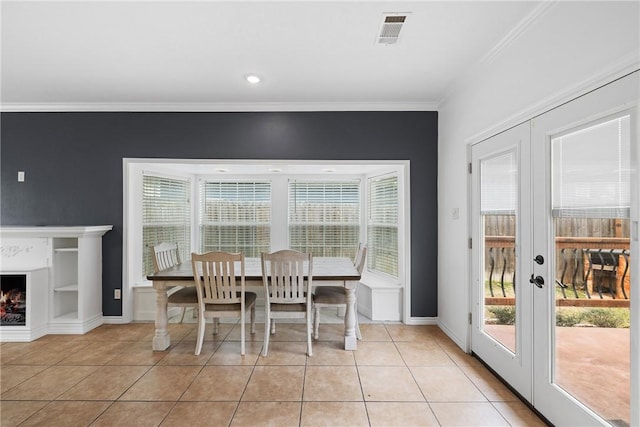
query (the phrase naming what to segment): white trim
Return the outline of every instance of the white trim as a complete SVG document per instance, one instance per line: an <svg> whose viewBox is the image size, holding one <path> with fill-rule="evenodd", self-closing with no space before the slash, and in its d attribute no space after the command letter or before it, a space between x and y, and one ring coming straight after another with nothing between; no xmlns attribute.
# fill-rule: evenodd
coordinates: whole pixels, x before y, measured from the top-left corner
<svg viewBox="0 0 640 427"><path fill-rule="evenodd" d="M5 102L0 104L0 112L261 112L304 111L437 111L439 102L346 102L342 103L322 102L291 102L225 103L90 103L19 103Z"/></svg>
<svg viewBox="0 0 640 427"><path fill-rule="evenodd" d="M640 53L635 52L624 57L619 61L604 67L600 72L584 80L566 88L514 114L502 121L465 139L465 144L475 144L524 122L535 118L561 105L634 72L640 70Z"/></svg>
<svg viewBox="0 0 640 427"><path fill-rule="evenodd" d="M410 180L410 161L404 161L403 173L397 174L401 180L400 184L404 190L402 194L402 198L399 202L399 208L402 209L402 232L398 235L402 240L399 244L399 248L403 252L398 254L399 258L405 262L399 278L403 287L403 297L402 314L403 322L407 324L412 324L411 309L411 279L412 275L411 260L411 203Z"/></svg>
<svg viewBox="0 0 640 427"><path fill-rule="evenodd" d="M102 236L107 232L113 229L113 225L101 225L99 226L4 226L0 227L0 235L4 238L13 237L28 238L73 237L81 237Z"/></svg>
<svg viewBox="0 0 640 427"><path fill-rule="evenodd" d="M438 103L438 108L442 109L446 103L466 81L474 76L480 67L489 66L493 61L497 57L506 49L517 41L519 37L527 31L530 27L535 22L552 8L557 3L553 1L545 1L540 3L521 20L511 30L486 52L483 56L464 72L464 74L450 84Z"/></svg>
<svg viewBox="0 0 640 427"><path fill-rule="evenodd" d="M104 318L101 313L80 323L76 321L72 322L61 320L57 320L54 318L49 321L47 332L49 334L84 334L96 328L104 323Z"/></svg>
<svg viewBox="0 0 640 427"><path fill-rule="evenodd" d="M469 340L465 341L460 339L455 334L445 323L438 319L437 325L448 337L466 353L470 353L470 345Z"/></svg>
<svg viewBox="0 0 640 427"><path fill-rule="evenodd" d="M555 6L557 2L551 1L545 1L540 3L521 20L478 61L477 66L486 66L488 65L507 48L513 44L523 34L528 30L531 25L537 22L541 17ZM469 75L474 73L468 73Z"/></svg>
<svg viewBox="0 0 640 427"><path fill-rule="evenodd" d="M124 316L103 316L103 324L126 324L131 323L132 320L128 319Z"/></svg>
<svg viewBox="0 0 640 427"><path fill-rule="evenodd" d="M403 322L404 324L412 326L421 325L434 325L439 326L439 322L438 317L410 317Z"/></svg>

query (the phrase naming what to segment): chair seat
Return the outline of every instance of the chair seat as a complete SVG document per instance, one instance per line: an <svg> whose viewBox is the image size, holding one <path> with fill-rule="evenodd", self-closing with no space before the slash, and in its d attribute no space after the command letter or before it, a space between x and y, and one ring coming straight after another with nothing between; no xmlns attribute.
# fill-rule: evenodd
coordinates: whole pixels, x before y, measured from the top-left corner
<svg viewBox="0 0 640 427"><path fill-rule="evenodd" d="M280 312L301 312L305 313L307 309L306 303L285 304L275 303L271 303L271 311Z"/></svg>
<svg viewBox="0 0 640 427"><path fill-rule="evenodd" d="M196 287L185 287L175 292L168 297L168 303L173 304L192 304L197 305L198 301Z"/></svg>
<svg viewBox="0 0 640 427"><path fill-rule="evenodd" d="M229 303L219 304L205 303L205 311L234 311L240 310L240 303ZM245 292L245 307L248 307L256 301L257 297L256 293L252 292Z"/></svg>
<svg viewBox="0 0 640 427"><path fill-rule="evenodd" d="M346 288L342 286L318 286L320 287L316 287L314 294L317 295L322 294L337 293L346 294Z"/></svg>
<svg viewBox="0 0 640 427"><path fill-rule="evenodd" d="M336 286L324 286L316 288L314 296L314 304L330 304L335 305L342 304L346 304L346 291L344 287Z"/></svg>

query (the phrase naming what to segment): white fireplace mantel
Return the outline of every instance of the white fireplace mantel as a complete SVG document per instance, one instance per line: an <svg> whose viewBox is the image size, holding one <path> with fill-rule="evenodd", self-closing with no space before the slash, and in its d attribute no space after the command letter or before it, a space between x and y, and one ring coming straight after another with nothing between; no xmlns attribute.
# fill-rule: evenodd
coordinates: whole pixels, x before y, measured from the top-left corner
<svg viewBox="0 0 640 427"><path fill-rule="evenodd" d="M0 238L10 237L31 238L76 237L97 236L102 236L108 231L112 230L113 225L102 225L98 226L0 226Z"/></svg>

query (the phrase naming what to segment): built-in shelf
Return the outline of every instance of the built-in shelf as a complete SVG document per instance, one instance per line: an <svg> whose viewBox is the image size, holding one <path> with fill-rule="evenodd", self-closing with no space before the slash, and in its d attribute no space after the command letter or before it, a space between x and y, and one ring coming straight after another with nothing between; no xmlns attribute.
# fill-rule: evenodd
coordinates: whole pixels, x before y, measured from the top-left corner
<svg viewBox="0 0 640 427"><path fill-rule="evenodd" d="M114 227L108 226L47 227L0 227L2 270L30 270L41 268L49 282L38 286L38 292L31 292L32 297L39 296L47 310L38 309L44 320L41 333L64 334L83 334L103 323L102 308L102 236Z"/></svg>
<svg viewBox="0 0 640 427"><path fill-rule="evenodd" d="M62 286L55 288L54 287L54 292L78 292L78 285L76 284L72 284L70 285Z"/></svg>
<svg viewBox="0 0 640 427"><path fill-rule="evenodd" d="M57 321L77 321L78 319L78 312L69 312L55 317L56 322Z"/></svg>

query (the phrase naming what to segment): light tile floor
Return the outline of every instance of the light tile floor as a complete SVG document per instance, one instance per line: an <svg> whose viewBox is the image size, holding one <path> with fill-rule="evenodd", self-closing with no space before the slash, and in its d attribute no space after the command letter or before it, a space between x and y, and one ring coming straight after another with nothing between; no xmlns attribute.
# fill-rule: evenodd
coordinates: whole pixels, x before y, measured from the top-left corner
<svg viewBox="0 0 640 427"><path fill-rule="evenodd" d="M239 326L230 322L222 324L218 335L207 332L201 356L193 356L196 335L194 323L169 324L172 346L166 352L153 352L150 346L155 327L150 323L133 323L124 325L104 325L84 335L50 335L30 343L1 343L0 348L0 423L3 427L24 426L324 426L538 426L545 425L477 360L463 352L435 326L408 326L400 324L361 324L363 339L354 352L342 350L342 324L321 324L319 341L314 341L314 356L307 358L304 325L279 323L266 358L261 356L263 332L261 324L253 337L249 333L245 356L240 356Z"/></svg>

